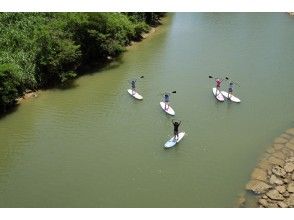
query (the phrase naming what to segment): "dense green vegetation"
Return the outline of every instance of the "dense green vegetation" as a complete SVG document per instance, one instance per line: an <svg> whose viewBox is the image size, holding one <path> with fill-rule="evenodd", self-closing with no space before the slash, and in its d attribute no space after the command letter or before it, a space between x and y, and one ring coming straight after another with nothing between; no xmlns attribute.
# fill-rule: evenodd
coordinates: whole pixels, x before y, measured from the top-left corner
<svg viewBox="0 0 294 220"><path fill-rule="evenodd" d="M160 19L165 13L0 13L0 112L5 112L8 107L14 105L15 99L23 94L26 89L35 89L49 87L63 83L75 77L79 74L79 68L107 62L108 57L115 57L122 53L127 45L132 41L141 39L141 34L148 31L150 27L158 25Z"/></svg>

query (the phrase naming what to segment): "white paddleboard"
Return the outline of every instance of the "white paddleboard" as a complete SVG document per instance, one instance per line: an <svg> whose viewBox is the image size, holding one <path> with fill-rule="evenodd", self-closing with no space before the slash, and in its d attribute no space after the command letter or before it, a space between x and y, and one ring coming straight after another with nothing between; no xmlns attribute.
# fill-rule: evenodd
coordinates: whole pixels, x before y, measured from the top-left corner
<svg viewBox="0 0 294 220"><path fill-rule="evenodd" d="M132 96L137 99L142 100L143 98L141 95L136 92L134 92L130 89L128 89L128 93Z"/></svg>
<svg viewBox="0 0 294 220"><path fill-rule="evenodd" d="M184 136L185 134L185 132L181 132L178 134L178 138L176 141L174 137L173 137L168 141L166 142L164 146L165 148L169 148L173 147L178 143L179 143Z"/></svg>
<svg viewBox="0 0 294 220"><path fill-rule="evenodd" d="M168 106L167 110L166 108L165 110L165 103L164 102L160 102L160 105L165 112L171 115L175 115L175 111L170 107L172 106Z"/></svg>
<svg viewBox="0 0 294 220"><path fill-rule="evenodd" d="M215 96L217 100L222 101L224 101L224 97L220 91L215 88L212 89L214 96Z"/></svg>
<svg viewBox="0 0 294 220"><path fill-rule="evenodd" d="M238 98L232 95L231 94L229 99L228 94L229 96L228 92L224 91L222 91L220 92L224 95L223 96L232 101L238 103L242 101Z"/></svg>

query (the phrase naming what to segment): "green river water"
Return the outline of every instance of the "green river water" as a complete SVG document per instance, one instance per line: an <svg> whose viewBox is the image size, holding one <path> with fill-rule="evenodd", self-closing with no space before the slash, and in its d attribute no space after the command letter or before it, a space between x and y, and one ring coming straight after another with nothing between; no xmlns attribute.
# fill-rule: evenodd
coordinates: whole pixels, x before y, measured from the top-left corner
<svg viewBox="0 0 294 220"><path fill-rule="evenodd" d="M0 207L235 207L238 194L242 193L252 171L260 156L276 136L286 129L294 126L294 73L294 39L294 18L285 13L174 13L165 18L164 24L145 40L135 44L119 59L103 70L81 77L74 82L74 87L66 90L54 89L41 92L37 98L26 100L12 113L0 119ZM171 98L171 104L177 114L174 118L182 120L181 128L188 134L175 148L166 150L163 146L172 134L171 116L166 115L159 106L162 91L178 91ZM228 76L241 84L234 90L243 103L218 103L212 94L213 81L208 78L209 74ZM144 79L137 81L138 90L144 97L143 101L134 100L127 92L129 79L144 74Z"/></svg>

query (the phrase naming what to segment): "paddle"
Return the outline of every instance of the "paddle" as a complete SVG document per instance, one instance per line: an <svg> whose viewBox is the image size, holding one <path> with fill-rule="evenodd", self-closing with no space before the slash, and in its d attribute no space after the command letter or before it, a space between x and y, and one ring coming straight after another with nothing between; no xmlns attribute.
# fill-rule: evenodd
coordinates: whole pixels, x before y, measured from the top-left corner
<svg viewBox="0 0 294 220"><path fill-rule="evenodd" d="M176 93L176 91L172 91L171 93Z"/></svg>
<svg viewBox="0 0 294 220"><path fill-rule="evenodd" d="M144 76L140 76L140 78L144 78Z"/></svg>

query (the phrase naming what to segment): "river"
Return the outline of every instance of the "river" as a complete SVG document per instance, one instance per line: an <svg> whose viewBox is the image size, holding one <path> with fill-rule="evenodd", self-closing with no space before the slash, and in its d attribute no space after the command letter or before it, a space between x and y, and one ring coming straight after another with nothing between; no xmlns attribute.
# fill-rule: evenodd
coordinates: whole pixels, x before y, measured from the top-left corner
<svg viewBox="0 0 294 220"><path fill-rule="evenodd" d="M294 126L294 83L294 64L293 60L294 42L294 19L285 13L174 13L165 18L164 24L145 40L135 44L120 58L102 70L88 74L76 80L72 88L42 91L37 98L26 100L12 113L0 118L0 207L235 207L238 195L243 192L250 175L260 156L275 137L287 128ZM172 134L171 116L166 115L159 106L162 91L177 91L171 98L171 105L177 114L174 118L182 120L181 130L185 131L188 135L174 148L166 150L163 146ZM235 94L243 101L239 104L227 102L218 103L212 94L213 81L208 78L210 74L229 77L241 85L235 88ZM146 78L137 81L138 90L144 97L143 101L134 100L127 92L129 79L142 75Z"/></svg>

